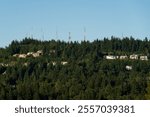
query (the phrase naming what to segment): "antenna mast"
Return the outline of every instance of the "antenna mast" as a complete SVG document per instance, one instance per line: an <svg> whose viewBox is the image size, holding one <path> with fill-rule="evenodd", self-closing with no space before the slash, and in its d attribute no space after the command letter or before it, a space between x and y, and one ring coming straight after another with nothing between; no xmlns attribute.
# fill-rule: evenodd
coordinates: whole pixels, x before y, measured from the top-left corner
<svg viewBox="0 0 150 117"><path fill-rule="evenodd" d="M122 40L124 38L124 34L122 32Z"/></svg>
<svg viewBox="0 0 150 117"><path fill-rule="evenodd" d="M69 38L68 36L69 42L70 44L71 40L71 32L69 32Z"/></svg>
<svg viewBox="0 0 150 117"><path fill-rule="evenodd" d="M86 28L84 26L84 41L86 41Z"/></svg>

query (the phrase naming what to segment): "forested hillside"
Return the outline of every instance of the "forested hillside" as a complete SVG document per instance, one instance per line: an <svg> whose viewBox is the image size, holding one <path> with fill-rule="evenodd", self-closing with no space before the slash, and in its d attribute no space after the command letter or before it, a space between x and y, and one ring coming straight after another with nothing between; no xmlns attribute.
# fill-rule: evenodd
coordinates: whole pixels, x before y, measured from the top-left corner
<svg viewBox="0 0 150 117"><path fill-rule="evenodd" d="M146 37L144 40L136 39L132 37L127 37L122 39L114 37L111 37L111 39L106 38L102 39L98 39L92 42L87 41L77 42L68 42L51 40L49 41L43 41L30 38L26 38L20 41L13 40L9 46L4 48L0 48L0 99L67 99L150 99L150 42ZM132 54L143 55L148 57L148 60L146 61L138 59L139 60L124 59L108 60L104 57L107 55L119 56L124 55L130 56ZM133 69L127 69L126 66L131 66ZM42 52L42 53L38 55L38 52Z"/></svg>

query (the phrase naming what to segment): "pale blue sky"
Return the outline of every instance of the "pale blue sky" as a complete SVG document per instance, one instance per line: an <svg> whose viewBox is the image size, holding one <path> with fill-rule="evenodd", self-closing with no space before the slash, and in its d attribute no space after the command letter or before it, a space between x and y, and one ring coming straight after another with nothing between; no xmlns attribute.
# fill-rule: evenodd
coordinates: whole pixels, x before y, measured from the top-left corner
<svg viewBox="0 0 150 117"><path fill-rule="evenodd" d="M68 41L68 32L71 32L71 36L73 41L75 40L79 41L83 40L84 31L84 27L86 27L87 36L87 40L91 41L97 38L109 37L114 36L120 37L125 36L132 36L136 38L140 38L142 39L146 37L150 38L150 0L0 0L0 47L4 47L11 43L11 41L15 39L20 40L27 36L32 36L39 39L43 39L43 34L45 40L52 39L56 39L56 29L58 32L58 38L62 40Z"/></svg>

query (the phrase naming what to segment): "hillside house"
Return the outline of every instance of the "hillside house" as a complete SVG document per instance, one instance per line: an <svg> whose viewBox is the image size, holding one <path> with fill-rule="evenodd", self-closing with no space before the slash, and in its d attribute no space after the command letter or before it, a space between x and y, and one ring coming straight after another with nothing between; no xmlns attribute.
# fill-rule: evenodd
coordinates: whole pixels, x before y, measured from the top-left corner
<svg viewBox="0 0 150 117"><path fill-rule="evenodd" d="M120 56L120 58L121 60L126 59L128 59L128 56L124 55L126 56Z"/></svg>
<svg viewBox="0 0 150 117"><path fill-rule="evenodd" d="M40 56L43 55L43 51L41 50L37 51L38 52L31 54L34 56L32 57L36 57L35 58Z"/></svg>
<svg viewBox="0 0 150 117"><path fill-rule="evenodd" d="M140 60L146 60L147 62L148 58L147 56L146 56L140 56Z"/></svg>
<svg viewBox="0 0 150 117"><path fill-rule="evenodd" d="M26 58L28 56L25 54L19 54L18 58Z"/></svg>
<svg viewBox="0 0 150 117"><path fill-rule="evenodd" d="M108 55L104 57L108 60L112 60L117 59L120 57L112 55Z"/></svg>
<svg viewBox="0 0 150 117"><path fill-rule="evenodd" d="M13 57L24 58L28 57L27 56L26 54L14 54Z"/></svg>
<svg viewBox="0 0 150 117"><path fill-rule="evenodd" d="M32 55L34 56L32 57L36 57L34 58L41 56L37 53L33 53Z"/></svg>
<svg viewBox="0 0 150 117"><path fill-rule="evenodd" d="M127 65L125 68L127 69L125 70L132 70L132 66Z"/></svg>
<svg viewBox="0 0 150 117"><path fill-rule="evenodd" d="M34 52L29 52L28 51L27 56L33 56Z"/></svg>
<svg viewBox="0 0 150 117"><path fill-rule="evenodd" d="M19 54L14 54L13 57L19 57Z"/></svg>
<svg viewBox="0 0 150 117"><path fill-rule="evenodd" d="M68 62L64 61L62 61L61 64L64 65L68 64Z"/></svg>
<svg viewBox="0 0 150 117"><path fill-rule="evenodd" d="M130 59L135 60L136 60L138 59L138 55L136 54L132 54L134 55L130 55Z"/></svg>
<svg viewBox="0 0 150 117"><path fill-rule="evenodd" d="M40 50L35 53L38 53L40 56L43 55L43 52L44 51Z"/></svg>

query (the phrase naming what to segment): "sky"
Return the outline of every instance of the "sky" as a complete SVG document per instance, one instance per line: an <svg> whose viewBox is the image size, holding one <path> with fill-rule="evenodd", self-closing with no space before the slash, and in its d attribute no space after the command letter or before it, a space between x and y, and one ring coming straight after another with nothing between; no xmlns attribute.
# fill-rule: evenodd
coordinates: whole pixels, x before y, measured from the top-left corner
<svg viewBox="0 0 150 117"><path fill-rule="evenodd" d="M150 9L149 4L150 6L150 0L0 0L0 47L5 47L9 45L13 40L21 40L26 37L31 37L42 40L60 39L61 40L68 41L69 33L70 32L72 41L80 41L84 39L84 29L86 29L86 40L92 41L98 38L102 40L105 36L109 38L112 36L119 37L132 36L136 38L143 39L146 37L150 38Z"/></svg>

